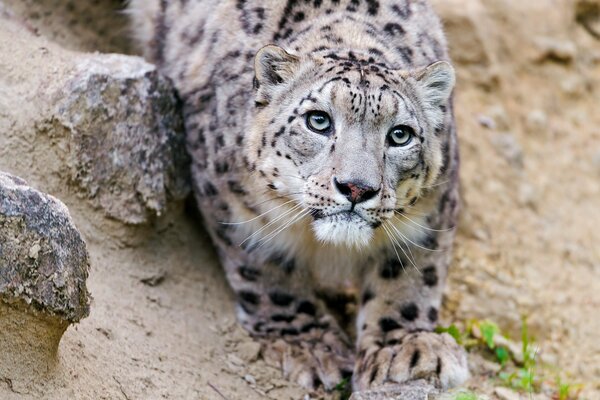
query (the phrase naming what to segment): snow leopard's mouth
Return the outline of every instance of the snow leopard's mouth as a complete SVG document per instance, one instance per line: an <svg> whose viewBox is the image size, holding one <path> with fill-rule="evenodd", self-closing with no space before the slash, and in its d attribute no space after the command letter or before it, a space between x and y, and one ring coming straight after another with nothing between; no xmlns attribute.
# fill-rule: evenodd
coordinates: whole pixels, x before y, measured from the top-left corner
<svg viewBox="0 0 600 400"><path fill-rule="evenodd" d="M311 216L313 217L314 221L325 220L328 222L340 223L344 223L366 225L370 226L372 229L376 229L378 227L383 223L379 221L375 222L369 221L357 212L353 210L347 210L339 211L328 214L325 213L321 210L311 209Z"/></svg>
<svg viewBox="0 0 600 400"><path fill-rule="evenodd" d="M312 226L314 232L317 239L323 242L328 242L337 245L346 245L354 247L365 247L369 242L373 235L373 231L372 224L355 211L344 210L330 214L326 214L321 211L316 211L312 213L314 219Z"/></svg>
<svg viewBox="0 0 600 400"><path fill-rule="evenodd" d="M357 212L348 210L338 211L333 213L327 214L321 210L312 209L311 214L314 220L329 219L334 219L338 221L342 221L353 222L356 220L365 220Z"/></svg>

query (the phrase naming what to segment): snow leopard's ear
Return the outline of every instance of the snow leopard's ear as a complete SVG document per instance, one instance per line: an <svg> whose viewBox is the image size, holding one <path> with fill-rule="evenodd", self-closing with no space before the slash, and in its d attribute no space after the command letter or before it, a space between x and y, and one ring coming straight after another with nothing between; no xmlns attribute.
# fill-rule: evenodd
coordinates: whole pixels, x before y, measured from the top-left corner
<svg viewBox="0 0 600 400"><path fill-rule="evenodd" d="M273 45L267 45L259 50L255 57L254 65L255 69L255 73L254 86L257 92L256 97L257 104L265 105L271 100L273 89L291 79L299 63L299 58L287 52L280 47Z"/></svg>
<svg viewBox="0 0 600 400"><path fill-rule="evenodd" d="M442 108L449 102L455 83L455 72L453 67L446 61L438 61L412 73L414 79L421 95L421 102L424 106L424 110L429 117L432 125L437 126L442 123L443 114Z"/></svg>
<svg viewBox="0 0 600 400"><path fill-rule="evenodd" d="M455 73L453 68L447 61L439 61L429 65L416 73L415 77L424 92L425 100L426 101L434 106L439 106L445 104L449 99L455 84Z"/></svg>

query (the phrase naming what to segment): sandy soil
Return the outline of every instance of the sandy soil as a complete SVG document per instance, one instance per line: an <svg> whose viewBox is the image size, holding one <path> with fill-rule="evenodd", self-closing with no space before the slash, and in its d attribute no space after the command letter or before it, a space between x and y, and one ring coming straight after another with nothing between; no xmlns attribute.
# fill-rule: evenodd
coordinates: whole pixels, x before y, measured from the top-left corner
<svg viewBox="0 0 600 400"><path fill-rule="evenodd" d="M464 206L453 267L446 296L445 322L488 317L517 337L521 316L526 316L541 349L541 356L584 385L584 398L600 398L600 342L595 336L600 330L600 320L596 317L600 301L600 112L600 43L575 22L575 0L540 0L532 2L513 0L436 0L447 26L452 54L459 72L456 108L462 156L462 187ZM90 317L67 331L61 343L58 369L30 380L25 377L0 378L0 398L97 399L302 399L305 392L282 379L278 370L260 361L258 346L235 324L232 298L208 241L193 213L180 208L149 227L126 227L103 218L68 189L45 178L46 162L27 165L13 159L0 159L0 169L25 177L33 185L62 199L69 207L88 244L93 266L88 284L94 299ZM89 2L95 22L81 23L77 15L91 15L73 1L42 1L4 1L25 24L72 50L130 52L122 17L105 17L120 7L116 0ZM475 376L470 386L489 393L497 383Z"/></svg>

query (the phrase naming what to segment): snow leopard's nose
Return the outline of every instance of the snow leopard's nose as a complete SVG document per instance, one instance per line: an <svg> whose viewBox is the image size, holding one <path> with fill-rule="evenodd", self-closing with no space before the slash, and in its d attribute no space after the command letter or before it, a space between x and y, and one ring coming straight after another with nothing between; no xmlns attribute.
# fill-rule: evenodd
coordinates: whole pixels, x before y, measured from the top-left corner
<svg viewBox="0 0 600 400"><path fill-rule="evenodd" d="M341 182L334 178L334 182L336 187L339 192L347 198L350 202L354 204L366 201L372 198L379 192L379 188L374 188L360 181Z"/></svg>

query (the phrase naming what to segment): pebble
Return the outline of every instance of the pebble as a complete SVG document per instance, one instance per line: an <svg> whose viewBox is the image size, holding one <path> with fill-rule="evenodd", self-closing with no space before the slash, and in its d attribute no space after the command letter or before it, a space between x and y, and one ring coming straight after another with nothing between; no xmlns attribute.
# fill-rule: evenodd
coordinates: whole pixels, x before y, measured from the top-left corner
<svg viewBox="0 0 600 400"><path fill-rule="evenodd" d="M479 115L477 119L479 124L484 127L491 130L495 130L496 128L496 124L494 120L490 117L482 114L483 115Z"/></svg>
<svg viewBox="0 0 600 400"><path fill-rule="evenodd" d="M40 249L41 251L41 245L40 247L39 243L36 243L30 248L29 253L29 258L33 259L37 259L39 255Z"/></svg>
<svg viewBox="0 0 600 400"><path fill-rule="evenodd" d="M237 347L237 351L236 351L240 358L247 362L253 362L257 360L260 354L261 349L261 345L257 342L251 341L241 342Z"/></svg>
<svg viewBox="0 0 600 400"><path fill-rule="evenodd" d="M244 376L244 380L251 385L256 385L256 380L253 375L248 374Z"/></svg>
<svg viewBox="0 0 600 400"><path fill-rule="evenodd" d="M520 400L521 398L518 393L516 393L513 391L507 388L503 387L496 387L494 390L494 394L501 400Z"/></svg>

